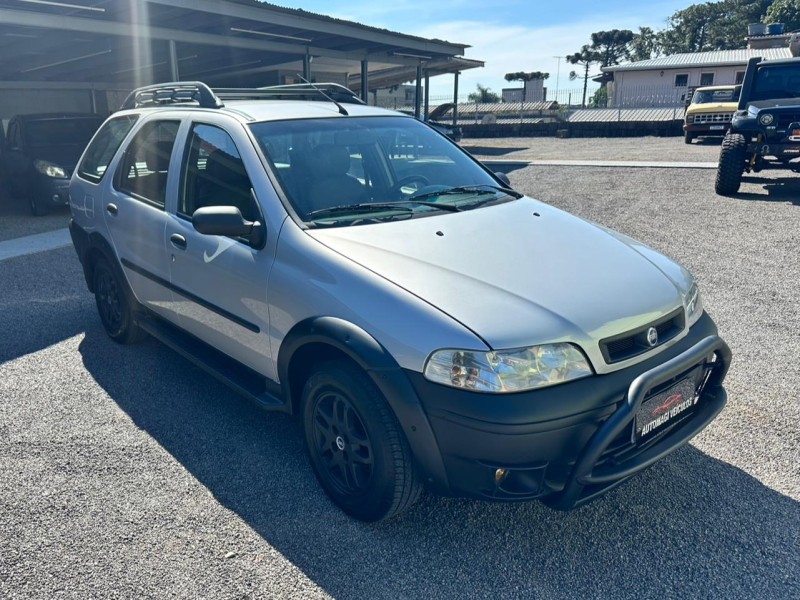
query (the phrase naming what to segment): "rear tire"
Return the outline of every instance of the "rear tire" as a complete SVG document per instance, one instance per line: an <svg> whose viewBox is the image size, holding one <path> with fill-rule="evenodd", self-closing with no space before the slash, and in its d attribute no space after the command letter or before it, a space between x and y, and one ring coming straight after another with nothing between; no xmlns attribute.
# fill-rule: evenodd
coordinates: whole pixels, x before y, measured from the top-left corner
<svg viewBox="0 0 800 600"><path fill-rule="evenodd" d="M96 304L104 329L111 339L120 344L131 344L142 340L147 334L135 323L131 297L124 283L106 260L101 258L94 265L93 282Z"/></svg>
<svg viewBox="0 0 800 600"><path fill-rule="evenodd" d="M400 426L382 394L367 374L348 361L340 360L322 364L307 381L302 392L303 414L306 448L311 465L319 482L332 501L347 514L362 521L375 522L390 518L408 509L417 501L422 489L410 449Z"/></svg>
<svg viewBox="0 0 800 600"><path fill-rule="evenodd" d="M715 184L715 190L717 194L725 196L732 196L739 190L747 159L747 141L742 134L728 133L723 140L721 148Z"/></svg>

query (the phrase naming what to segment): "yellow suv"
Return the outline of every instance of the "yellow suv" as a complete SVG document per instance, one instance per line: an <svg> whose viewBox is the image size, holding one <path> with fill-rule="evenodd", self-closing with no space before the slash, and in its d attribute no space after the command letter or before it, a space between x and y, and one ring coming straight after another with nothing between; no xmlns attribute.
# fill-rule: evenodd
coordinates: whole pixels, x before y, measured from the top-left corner
<svg viewBox="0 0 800 600"><path fill-rule="evenodd" d="M698 87L693 93L685 114L685 121L683 126L685 143L690 145L693 139L700 136L724 136L730 126L732 115L737 109L739 96L741 89L741 85L721 85L717 86Z"/></svg>

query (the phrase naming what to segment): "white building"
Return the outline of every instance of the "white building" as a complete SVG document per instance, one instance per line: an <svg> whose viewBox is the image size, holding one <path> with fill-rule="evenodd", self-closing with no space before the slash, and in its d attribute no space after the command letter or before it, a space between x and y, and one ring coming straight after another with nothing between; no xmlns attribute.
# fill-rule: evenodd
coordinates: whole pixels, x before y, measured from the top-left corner
<svg viewBox="0 0 800 600"><path fill-rule="evenodd" d="M545 100L545 92L544 81L540 79L525 82L525 86L517 88L506 88L502 89L502 101L505 102L536 102L541 102ZM524 91L524 99L523 96L523 89Z"/></svg>
<svg viewBox="0 0 800 600"><path fill-rule="evenodd" d="M792 56L786 42L782 40L783 46L775 48L752 48L694 53L678 54L647 60L605 67L601 70L613 77L608 84L609 107L661 107L683 105L690 88L709 85L720 85L741 83L749 59L757 56L766 59L784 59Z"/></svg>

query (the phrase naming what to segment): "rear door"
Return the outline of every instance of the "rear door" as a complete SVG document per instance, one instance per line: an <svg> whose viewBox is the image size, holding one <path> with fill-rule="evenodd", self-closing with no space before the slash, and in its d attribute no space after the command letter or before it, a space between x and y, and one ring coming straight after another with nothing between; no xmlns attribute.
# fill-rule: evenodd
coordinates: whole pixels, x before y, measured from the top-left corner
<svg viewBox="0 0 800 600"><path fill-rule="evenodd" d="M227 129L218 124L194 122L188 129L177 202L173 213L169 215L166 233L172 284L182 328L265 376L276 379L269 344L269 314L267 302L269 270L274 259L274 244L260 250L250 246L246 239L199 234L192 225L191 216L199 207L216 206L236 206L247 220L265 222L261 209L254 196L253 185L240 151L254 153L252 145L244 134L235 128Z"/></svg>
<svg viewBox="0 0 800 600"><path fill-rule="evenodd" d="M169 168L181 121L174 119L150 119L141 125L130 140L116 170L114 182L100 207L113 245L133 292L144 306L171 320L176 320L172 307L173 296L170 290L168 255L165 246L165 231L167 220L165 205L167 189L170 178L177 177L177 170Z"/></svg>

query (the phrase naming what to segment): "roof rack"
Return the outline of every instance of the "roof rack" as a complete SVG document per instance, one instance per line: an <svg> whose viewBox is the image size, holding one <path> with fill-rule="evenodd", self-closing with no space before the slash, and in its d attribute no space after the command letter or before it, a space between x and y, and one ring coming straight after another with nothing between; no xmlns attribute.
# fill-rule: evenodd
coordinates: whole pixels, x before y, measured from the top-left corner
<svg viewBox="0 0 800 600"><path fill-rule="evenodd" d="M323 99L352 104L365 104L359 96L344 86L334 83L278 85L259 88L212 88L201 82L172 82L137 88L131 92L121 106L119 110L195 102L202 108L224 108L223 100L273 99L290 100L318 100Z"/></svg>
<svg viewBox="0 0 800 600"><path fill-rule="evenodd" d="M206 84L199 82L172 82L148 86L136 89L131 92L121 106L121 110L150 106L196 102L203 108L221 108L225 106Z"/></svg>

